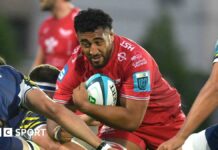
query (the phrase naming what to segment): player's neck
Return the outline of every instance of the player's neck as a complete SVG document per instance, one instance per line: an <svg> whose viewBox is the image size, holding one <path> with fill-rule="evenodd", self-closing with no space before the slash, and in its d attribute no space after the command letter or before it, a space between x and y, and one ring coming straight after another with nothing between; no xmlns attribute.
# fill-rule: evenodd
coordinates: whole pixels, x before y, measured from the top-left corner
<svg viewBox="0 0 218 150"><path fill-rule="evenodd" d="M58 19L62 18L68 15L74 7L73 5L68 2L65 3L57 4L57 8L56 6L52 12L53 16Z"/></svg>

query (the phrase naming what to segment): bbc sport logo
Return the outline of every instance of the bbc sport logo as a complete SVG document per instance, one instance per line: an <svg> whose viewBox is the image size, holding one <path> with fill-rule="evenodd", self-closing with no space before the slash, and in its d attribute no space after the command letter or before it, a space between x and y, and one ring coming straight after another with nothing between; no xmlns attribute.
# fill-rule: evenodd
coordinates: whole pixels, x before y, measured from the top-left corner
<svg viewBox="0 0 218 150"><path fill-rule="evenodd" d="M9 137L18 136L22 136L26 134L27 135L31 137L34 136L38 136L42 135L43 137L45 134L45 130L47 129L17 129L13 130L13 128L0 128L0 137Z"/></svg>

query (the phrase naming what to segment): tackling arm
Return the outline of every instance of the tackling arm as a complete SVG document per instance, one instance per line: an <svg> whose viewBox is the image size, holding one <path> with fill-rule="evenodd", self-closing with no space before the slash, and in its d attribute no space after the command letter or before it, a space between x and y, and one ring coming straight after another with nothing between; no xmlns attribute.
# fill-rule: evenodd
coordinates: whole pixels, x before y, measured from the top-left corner
<svg viewBox="0 0 218 150"><path fill-rule="evenodd" d="M64 128L70 133L79 138L85 141L90 144L96 148L101 144L101 141L88 127L79 117L69 110L64 107L64 106L54 103L47 95L40 90L38 89L31 89L27 94L27 104L30 109L47 117L53 120L63 127Z"/></svg>
<svg viewBox="0 0 218 150"><path fill-rule="evenodd" d="M201 90L196 99L189 113L186 121L184 125L178 134L179 135L182 137L187 138L191 132L192 133L210 114L217 108L218 104L218 98L217 100L218 94L218 64L214 64L213 69L211 73L210 77L204 86Z"/></svg>
<svg viewBox="0 0 218 150"><path fill-rule="evenodd" d="M183 126L180 130L175 137L164 143L159 146L158 150L173 150L180 147L184 142L189 135L209 116L217 107L218 105L218 98L217 100L218 94L218 63L215 63L212 70L211 74L208 80L201 90L196 99L191 109Z"/></svg>

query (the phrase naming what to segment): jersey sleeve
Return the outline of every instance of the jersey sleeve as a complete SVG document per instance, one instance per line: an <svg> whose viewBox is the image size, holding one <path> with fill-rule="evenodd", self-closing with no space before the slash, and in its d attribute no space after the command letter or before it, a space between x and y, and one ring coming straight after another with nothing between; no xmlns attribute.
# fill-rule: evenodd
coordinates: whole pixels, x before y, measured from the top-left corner
<svg viewBox="0 0 218 150"><path fill-rule="evenodd" d="M145 52L145 50L139 47L138 50L134 50L128 59L128 61L123 68L127 68L124 71L125 77L124 82L122 85L120 93L120 96L127 99L138 100L149 100L152 88L154 69L154 64L153 59L149 54Z"/></svg>
<svg viewBox="0 0 218 150"><path fill-rule="evenodd" d="M28 78L26 77L25 76L19 86L20 88L20 92L19 90L18 96L20 99L21 100L19 105L25 108L28 108L26 100L26 96L29 91L33 89L38 88L36 84Z"/></svg>
<svg viewBox="0 0 218 150"><path fill-rule="evenodd" d="M73 89L77 87L80 83L81 81L77 72L77 68L79 65L77 67L76 63L75 59L77 59L73 56L71 56L67 63L62 70L59 75L58 78L56 85L56 91L54 95L54 100L58 103L64 104L73 103L72 99Z"/></svg>

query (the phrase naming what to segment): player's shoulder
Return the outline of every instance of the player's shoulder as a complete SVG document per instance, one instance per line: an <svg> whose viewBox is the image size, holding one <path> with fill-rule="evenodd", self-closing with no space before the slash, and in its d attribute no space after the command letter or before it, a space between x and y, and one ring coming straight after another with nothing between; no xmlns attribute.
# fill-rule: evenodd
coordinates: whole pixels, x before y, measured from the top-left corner
<svg viewBox="0 0 218 150"><path fill-rule="evenodd" d="M13 78L20 79L24 78L23 77L23 74L18 71L13 67L8 65L3 65L1 66L0 67L0 78L7 77L8 77L8 78L13 76Z"/></svg>
<svg viewBox="0 0 218 150"><path fill-rule="evenodd" d="M51 17L47 18L41 22L40 26L39 27L39 32L42 33L46 33L50 27L51 18L49 18Z"/></svg>
<svg viewBox="0 0 218 150"><path fill-rule="evenodd" d="M79 45L73 49L70 59L72 64L77 63L77 61L83 60L84 58L84 56L81 49L80 45Z"/></svg>
<svg viewBox="0 0 218 150"><path fill-rule="evenodd" d="M72 71L67 71L69 70L73 70L75 72L79 73L84 71L85 66L86 62L86 59L81 50L81 48L82 47L78 46L72 51L72 53L69 59L68 60L67 64L65 65L60 74L61 74L61 73L65 75L66 74L69 72L73 73L72 72Z"/></svg>
<svg viewBox="0 0 218 150"><path fill-rule="evenodd" d="M50 25L55 18L53 16L49 16L43 20L40 25L40 28L44 28Z"/></svg>
<svg viewBox="0 0 218 150"><path fill-rule="evenodd" d="M119 40L116 41L120 41L116 44L119 45L118 58L119 60L119 55L121 58L121 55L124 60L124 56L127 61L133 61L137 59L140 59L144 57L150 57L150 56L146 50L138 44L132 40L122 36L119 36Z"/></svg>
<svg viewBox="0 0 218 150"><path fill-rule="evenodd" d="M134 52L140 53L144 53L146 50L134 41L125 37L121 36L119 36L119 41L120 49L121 51L125 51L125 52L129 54L127 55L133 55L136 53Z"/></svg>

